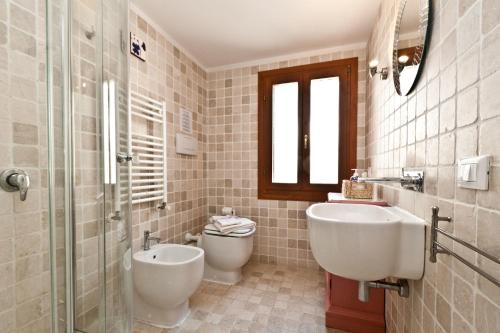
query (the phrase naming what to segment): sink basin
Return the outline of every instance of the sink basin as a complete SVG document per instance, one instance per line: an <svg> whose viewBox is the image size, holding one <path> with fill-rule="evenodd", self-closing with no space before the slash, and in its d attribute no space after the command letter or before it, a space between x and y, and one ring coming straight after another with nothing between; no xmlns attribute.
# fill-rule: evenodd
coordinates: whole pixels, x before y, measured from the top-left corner
<svg viewBox="0 0 500 333"><path fill-rule="evenodd" d="M338 276L360 281L373 281L391 277L396 277L406 279L421 279L424 269L425 243L425 221L399 208L393 207L383 207L361 204L329 203L318 203L310 206L306 211L311 249L316 260L324 269Z"/></svg>

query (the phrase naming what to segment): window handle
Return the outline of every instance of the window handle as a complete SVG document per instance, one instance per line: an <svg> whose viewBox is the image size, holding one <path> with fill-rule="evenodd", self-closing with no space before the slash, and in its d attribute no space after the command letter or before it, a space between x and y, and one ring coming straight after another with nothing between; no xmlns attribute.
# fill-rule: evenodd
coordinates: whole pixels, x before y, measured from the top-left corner
<svg viewBox="0 0 500 333"><path fill-rule="evenodd" d="M307 151L309 142L309 138L308 134L305 134L304 137L304 149L306 149Z"/></svg>

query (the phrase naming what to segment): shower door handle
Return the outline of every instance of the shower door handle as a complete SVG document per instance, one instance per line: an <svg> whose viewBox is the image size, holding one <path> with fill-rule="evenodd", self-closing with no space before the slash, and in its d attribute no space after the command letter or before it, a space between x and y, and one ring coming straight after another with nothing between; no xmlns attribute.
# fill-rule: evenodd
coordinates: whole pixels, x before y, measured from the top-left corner
<svg viewBox="0 0 500 333"><path fill-rule="evenodd" d="M116 158L117 162L121 164L131 162L133 160L133 156L127 153L123 153L119 152L121 153L117 153Z"/></svg>
<svg viewBox="0 0 500 333"><path fill-rule="evenodd" d="M116 86L114 80L103 81L103 95L102 93L103 101L103 129L102 133L104 149L104 176L105 184L117 184L117 173L116 134Z"/></svg>

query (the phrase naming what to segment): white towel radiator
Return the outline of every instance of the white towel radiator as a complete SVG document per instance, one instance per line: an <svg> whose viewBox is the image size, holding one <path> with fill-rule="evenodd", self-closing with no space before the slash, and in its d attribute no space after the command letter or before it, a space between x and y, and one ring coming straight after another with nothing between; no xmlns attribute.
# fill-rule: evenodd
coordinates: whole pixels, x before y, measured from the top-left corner
<svg viewBox="0 0 500 333"><path fill-rule="evenodd" d="M129 115L130 119L129 141L133 156L133 160L131 174L131 196L132 204L137 204L146 202L159 201L158 208L165 208L167 200L167 152L166 147L167 141L166 106L164 101L158 101L143 95L131 91Z"/></svg>

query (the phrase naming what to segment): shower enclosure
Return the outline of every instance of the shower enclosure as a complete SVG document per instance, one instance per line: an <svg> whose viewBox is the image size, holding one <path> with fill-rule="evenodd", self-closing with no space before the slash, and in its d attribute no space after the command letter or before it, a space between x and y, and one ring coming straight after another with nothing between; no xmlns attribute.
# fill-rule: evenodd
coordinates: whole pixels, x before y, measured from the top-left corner
<svg viewBox="0 0 500 333"><path fill-rule="evenodd" d="M48 147L47 162L48 214L50 233L49 249L51 272L52 332L131 332L131 231L129 194L128 99L128 0L46 0L46 28L47 136Z"/></svg>

